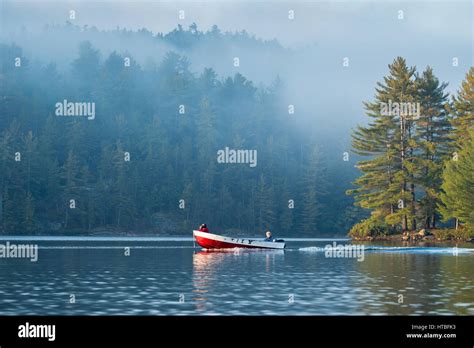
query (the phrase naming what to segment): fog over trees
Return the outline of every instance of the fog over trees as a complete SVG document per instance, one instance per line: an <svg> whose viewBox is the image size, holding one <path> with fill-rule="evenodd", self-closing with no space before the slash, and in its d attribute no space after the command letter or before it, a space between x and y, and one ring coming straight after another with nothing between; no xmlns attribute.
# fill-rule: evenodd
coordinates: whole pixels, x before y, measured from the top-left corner
<svg viewBox="0 0 474 348"><path fill-rule="evenodd" d="M347 229L356 218L340 211L353 212L351 199L344 195L345 183L357 173L350 162L342 160L343 155L295 126L289 106L281 96L285 82L276 76L271 84L258 86L239 73L229 76L218 76L212 68L205 68L198 74L190 72L191 60L170 50L162 60L141 66L131 55L116 52L104 57L99 48L86 41L77 46L77 55L65 71L60 71L54 61L38 63L23 54L22 47L1 44L2 72L1 174L3 206L2 231L37 233L57 229L66 232L84 233L96 230L143 231L165 231L181 234L204 221L217 230L237 229L253 234L270 227L285 235L331 233ZM211 32L204 34L190 29L181 34L179 28L163 37L178 46L192 44L193 40L210 41L214 47L237 36ZM218 163L217 152L223 148L257 150L257 165ZM82 116L67 116L67 103L94 103L94 115L87 114L85 105ZM248 45L265 45L262 41L243 35ZM328 156L337 156L336 166L327 160ZM21 58L21 67L15 66L15 57Z"/></svg>
<svg viewBox="0 0 474 348"><path fill-rule="evenodd" d="M351 152L350 130L364 115L356 113L339 117L338 103L332 102L335 110L314 108L326 83L333 84L343 72L336 73L332 82L314 76L298 88L299 80L288 75L288 63L295 67L296 53L275 40L263 40L245 31L224 32L216 25L202 32L195 23L186 28L180 25L166 33L127 29L101 30L94 27L80 27L69 23L44 27L47 43L28 41L28 35L3 38L0 44L0 199L0 229L2 233L66 233L79 234L106 231L119 232L184 234L203 221L216 231L257 235L267 228L282 236L317 236L343 234L372 212L385 223L407 229L417 220L429 227L440 218L442 172L445 160L452 149L451 131L458 129L449 117L465 107L461 99L456 106L431 68L416 72L399 61L391 64L390 71L406 85L400 87L411 101L422 100L424 115L430 117L429 123L406 124L410 133L405 143L400 144L396 118L386 117L374 130L362 124L356 131L354 146L356 152ZM256 151L256 165L218 161L218 152L227 149ZM357 180L364 165L354 166L365 155L374 156L365 163L394 167L374 178L363 176ZM393 91L381 91L374 102L364 104L368 113L380 113L380 102L396 99L398 87L390 86ZM376 158L391 136L395 146L382 150L393 157ZM373 201L363 194L363 190L378 195ZM346 190L355 194L357 204L346 194ZM407 201L407 206L396 208L399 200ZM261 69L267 60L271 69ZM333 93L334 100L345 98ZM375 134L386 138L373 139Z"/></svg>

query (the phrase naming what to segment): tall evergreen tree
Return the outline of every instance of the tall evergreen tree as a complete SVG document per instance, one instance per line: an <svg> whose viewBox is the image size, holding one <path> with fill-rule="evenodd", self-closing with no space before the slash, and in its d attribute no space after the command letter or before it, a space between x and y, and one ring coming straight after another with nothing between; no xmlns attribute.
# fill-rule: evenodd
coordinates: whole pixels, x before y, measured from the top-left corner
<svg viewBox="0 0 474 348"><path fill-rule="evenodd" d="M348 190L348 194L354 194L357 205L371 210L374 217L393 225L400 223L402 230L408 230L410 220L412 229L416 228L415 204L416 200L414 182L415 167L413 163L415 146L414 135L414 119L401 108L402 103L413 103L416 99L416 90L414 80L415 68L407 66L404 58L398 57L389 67L389 75L384 78L384 83L377 82L375 101L364 103L368 115L373 121L366 127L358 126L353 135L353 147L355 153L364 156L370 156L370 159L358 162L358 167L364 174L353 183L360 188Z"/></svg>
<svg viewBox="0 0 474 348"><path fill-rule="evenodd" d="M461 147L464 141L468 136L469 129L474 128L474 67L471 67L456 96L453 97L451 123L453 128L452 137L457 147Z"/></svg>
<svg viewBox="0 0 474 348"><path fill-rule="evenodd" d="M32 131L29 131L23 139L24 153L24 169L25 191L26 195L24 199L24 215L23 222L25 230L31 233L31 232L35 230L35 204L33 194L36 190L39 174L37 171L36 160L39 155L37 152L37 141L33 136Z"/></svg>
<svg viewBox="0 0 474 348"><path fill-rule="evenodd" d="M279 201L280 211L278 223L281 228L282 232L287 233L291 233L294 222L295 208L295 202L294 201L296 197L292 197L290 193L288 187L289 185L286 179L283 183L280 191L282 195L279 195L280 203Z"/></svg>
<svg viewBox="0 0 474 348"><path fill-rule="evenodd" d="M419 215L424 223L425 228L435 228L438 216L437 207L441 183L441 175L444 162L449 155L449 151L450 141L449 136L451 129L448 117L447 108L447 103L448 95L445 93L446 83L440 83L438 79L434 76L432 69L428 67L421 76L418 76L416 81L419 101L421 105L420 116L416 119L418 148L415 163L417 167L417 181L424 191L424 195L420 201Z"/></svg>
<svg viewBox="0 0 474 348"><path fill-rule="evenodd" d="M270 229L274 227L275 219L275 215L273 193L264 176L261 174L258 184L256 199L257 204L257 223L258 231L262 231Z"/></svg>
<svg viewBox="0 0 474 348"><path fill-rule="evenodd" d="M443 177L442 192L440 196L442 202L438 205L445 221L454 218L458 219L462 222L469 224L469 226L474 226L474 134L474 128L471 128L464 139L463 146L459 152L458 156L446 162L446 166L443 173Z"/></svg>
<svg viewBox="0 0 474 348"><path fill-rule="evenodd" d="M100 59L100 55L98 50L94 49L89 41L80 42L79 49L79 57L72 62L72 68L73 80L77 89L78 96L84 98L90 98L94 84L98 76Z"/></svg>
<svg viewBox="0 0 474 348"><path fill-rule="evenodd" d="M24 177L25 169L24 162L21 161L23 151L19 141L20 135L20 125L15 119L2 133L0 137L0 178L1 190L0 194L2 201L2 214L1 212L3 232L12 232L21 230L25 219L24 208L24 200L27 195L25 191L25 182Z"/></svg>
<svg viewBox="0 0 474 348"><path fill-rule="evenodd" d="M80 175L80 168L76 157L73 151L69 151L67 159L62 169L62 173L61 173L63 184L63 198L62 203L64 211L64 227L68 228L71 222L76 223L80 214L79 210L83 207L83 202L81 199L80 193L82 186ZM78 227L76 224L74 227Z"/></svg>
<svg viewBox="0 0 474 348"><path fill-rule="evenodd" d="M115 208L115 217L116 219L115 224L118 229L125 226L130 226L134 216L134 202L131 195L131 183L132 181L130 177L128 161L126 161L126 155L121 141L117 140L115 152L113 156L114 174L115 179L113 185L113 200Z"/></svg>
<svg viewBox="0 0 474 348"><path fill-rule="evenodd" d="M323 198L327 193L327 181L325 175L325 169L321 156L322 151L319 147L311 146L309 153L302 183L303 192L302 209L302 218L301 222L303 231L308 234L313 233L317 231L318 222L321 218L322 214Z"/></svg>
<svg viewBox="0 0 474 348"><path fill-rule="evenodd" d="M437 203L445 220L452 218L455 219L456 230L459 224L459 218L458 214L460 209L457 202L457 199L454 194L448 194L448 192L452 192L455 185L452 179L448 178L450 172L453 172L455 165L450 162L455 161L459 158L459 151L467 141L472 141L469 138L469 133L474 127L474 68L472 66L466 75L466 79L462 82L461 87L458 91L457 96L454 96L450 109L451 113L450 121L453 129L450 135L452 142L452 149L451 160L447 160L446 168L443 174L444 181L443 186L446 193L442 195L442 204Z"/></svg>

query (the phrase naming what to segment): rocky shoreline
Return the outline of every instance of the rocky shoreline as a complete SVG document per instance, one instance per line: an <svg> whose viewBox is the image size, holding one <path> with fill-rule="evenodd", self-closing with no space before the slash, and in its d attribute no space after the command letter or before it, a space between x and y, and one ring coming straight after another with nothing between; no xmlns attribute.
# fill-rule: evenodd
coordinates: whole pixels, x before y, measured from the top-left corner
<svg viewBox="0 0 474 348"><path fill-rule="evenodd" d="M407 231L402 233L383 235L360 237L352 237L352 240L357 241L384 241L421 242L419 241L440 242L455 241L470 242L474 243L474 237L470 234L463 231L452 229L434 229L432 230L422 229L418 231Z"/></svg>

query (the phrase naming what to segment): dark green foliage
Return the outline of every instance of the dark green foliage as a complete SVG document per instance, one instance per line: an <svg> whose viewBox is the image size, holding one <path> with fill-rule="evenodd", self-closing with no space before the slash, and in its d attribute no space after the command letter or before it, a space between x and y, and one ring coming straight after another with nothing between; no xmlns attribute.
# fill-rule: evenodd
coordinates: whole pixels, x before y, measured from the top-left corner
<svg viewBox="0 0 474 348"><path fill-rule="evenodd" d="M453 218L457 218L462 222L466 223L470 228L474 227L474 127L468 131L468 133L463 142L463 146L460 151L457 158L447 161L443 174L443 180L441 198L441 203L438 205L445 220Z"/></svg>
<svg viewBox="0 0 474 348"><path fill-rule="evenodd" d="M85 233L108 230L115 231L189 233L191 228L205 221L214 230L237 229L252 234L260 234L271 228L276 235L314 234L323 230L327 233L340 233L347 229L353 220L342 219L334 205L343 210L352 204L345 200L341 182L336 182L340 172L352 179L355 169L341 170L342 161L329 167L325 159L320 158L323 152L331 156L331 149L323 144L310 141L310 135L295 129L282 94L283 83L277 77L271 87L257 86L240 74L229 77L220 77L210 68L203 69L202 73L195 74L189 69L192 62L175 52L168 52L159 64L138 65L131 55L114 52L105 57L88 42L82 42L76 57L65 71L59 72L53 63L46 65L29 65L25 57L23 68L12 68L13 57L21 56L21 49L15 46L0 45L3 59L1 63L2 94L0 128L0 196L2 207L0 224L2 233L70 233ZM217 29L204 35L192 28L188 31L178 29L163 38L181 47L190 46L194 40L252 40L244 32L232 36L220 34ZM96 119L55 116L55 104L65 99L72 102L96 102ZM224 148L257 150L258 165L253 169L247 164L222 164L217 162L217 151ZM329 195L331 186L339 187L336 195ZM21 152L21 162L14 161L15 152ZM130 58L130 67L124 64L126 58ZM333 182L328 180L329 172L333 173ZM294 208L289 206L289 200L294 201ZM186 112L180 114L181 104ZM331 221L338 221L337 229ZM127 152L131 160L125 160Z"/></svg>
<svg viewBox="0 0 474 348"><path fill-rule="evenodd" d="M353 183L359 187L347 192L355 196L356 205L371 210L376 218L385 220L389 224L401 224L403 230L414 227L415 212L414 207L415 201L414 190L411 186L414 182L415 168L412 164L414 159L414 129L415 125L413 117L401 117L401 114L395 114L384 112L382 106L391 103L410 103L416 101L415 68L407 66L404 58L398 57L389 67L389 75L385 77L383 83L377 82L375 102L365 103L367 114L371 119L371 123L365 127L360 126L353 132L353 147L356 154L364 156L371 156L369 160L360 161L357 166L364 174Z"/></svg>
<svg viewBox="0 0 474 348"><path fill-rule="evenodd" d="M354 225L349 232L349 236L355 239L365 239L369 237L378 237L386 235L390 232L390 227L382 220L372 216Z"/></svg>
<svg viewBox="0 0 474 348"><path fill-rule="evenodd" d="M374 102L366 104L367 114L373 121L366 127L359 126L353 133L353 146L357 154L371 158L358 162L358 167L364 174L353 183L358 187L347 191L355 196L357 206L370 210L374 219L382 221L391 226L391 230L414 230L418 227L435 228L441 212L445 218L462 216L465 220L472 211L472 197L466 197L470 191L469 184L473 183L473 171L468 170L470 163L465 157L473 156L465 149L463 162L451 163L451 151L458 148L466 139L472 119L472 68L452 106L448 106L448 95L445 91L447 83L440 83L429 66L421 75L415 73L415 68L407 67L405 60L399 57L389 67L390 73L376 89L377 93ZM381 105L390 101L395 102L406 102L419 103L419 114L405 115L400 114L388 115L381 112ZM356 225L351 233L355 234L362 233L370 220L366 220L362 225ZM443 175L443 168L446 162L446 169ZM458 173L462 167L463 173ZM456 136L459 140L453 141Z"/></svg>
<svg viewBox="0 0 474 348"><path fill-rule="evenodd" d="M456 96L454 97L450 110L452 114L450 121L453 129L450 135L452 141L451 148L452 152L451 157L446 163L443 173L443 183L442 187L441 200L437 202L439 209L443 216L444 220L455 219L456 230L459 224L459 220L467 222L472 220L472 185L473 180L472 161L474 154L472 147L474 127L474 68L471 67ZM474 229L471 222L470 230Z"/></svg>
<svg viewBox="0 0 474 348"><path fill-rule="evenodd" d="M451 123L454 130L451 136L458 147L462 146L463 142L468 136L469 131L474 125L474 67L471 67L456 96L453 97Z"/></svg>
<svg viewBox="0 0 474 348"><path fill-rule="evenodd" d="M441 175L444 162L448 159L451 145L450 136L452 129L448 118L447 105L447 95L444 90L448 84L440 82L434 75L432 69L428 67L421 76L417 76L417 92L421 107L420 117L417 121L416 128L416 155L414 160L415 170L415 182L424 189L424 196L420 199L418 209L418 216L422 221L423 227L428 228L435 228L439 215L437 208L439 201L440 186L442 182Z"/></svg>

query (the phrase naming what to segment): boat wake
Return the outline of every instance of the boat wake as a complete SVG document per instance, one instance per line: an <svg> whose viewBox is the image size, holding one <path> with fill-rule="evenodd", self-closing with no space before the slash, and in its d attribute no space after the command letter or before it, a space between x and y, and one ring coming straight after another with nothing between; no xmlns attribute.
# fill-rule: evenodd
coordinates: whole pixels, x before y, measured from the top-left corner
<svg viewBox="0 0 474 348"><path fill-rule="evenodd" d="M438 247L396 247L374 246L364 246L364 251L367 252L394 253L400 253L423 254L449 254L453 255L462 254L470 254L474 255L474 248ZM299 251L308 252L324 252L327 250L332 250L337 251L339 247L317 247L313 246L311 247L307 247L299 248ZM345 244L348 246L354 244Z"/></svg>

